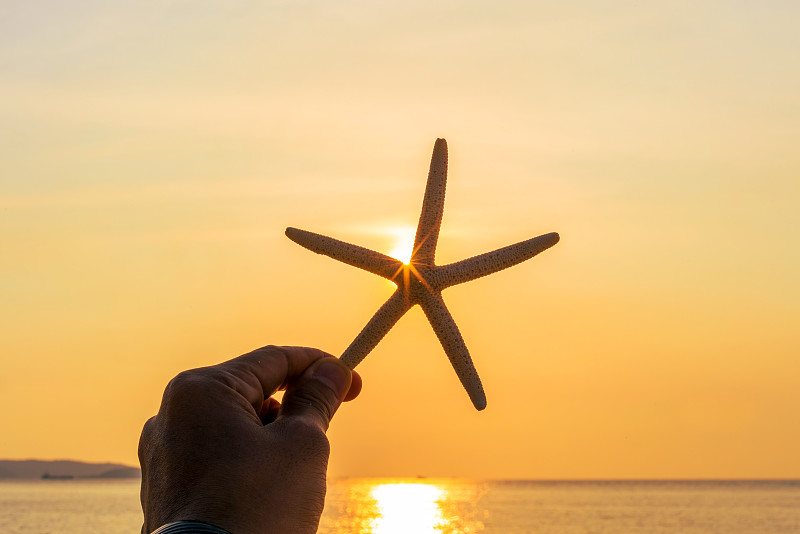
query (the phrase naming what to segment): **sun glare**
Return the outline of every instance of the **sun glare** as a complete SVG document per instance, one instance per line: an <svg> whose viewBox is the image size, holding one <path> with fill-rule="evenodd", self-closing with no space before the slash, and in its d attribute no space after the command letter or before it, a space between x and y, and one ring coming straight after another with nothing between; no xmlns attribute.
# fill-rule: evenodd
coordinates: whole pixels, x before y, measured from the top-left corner
<svg viewBox="0 0 800 534"><path fill-rule="evenodd" d="M389 253L390 256L401 261L405 264L409 264L413 252L414 238L414 231L411 229L402 228L397 231L396 236L396 240L393 248Z"/></svg>
<svg viewBox="0 0 800 534"><path fill-rule="evenodd" d="M376 502L379 513L372 526L372 534L432 534L441 532L441 527L445 526L447 522L443 517L439 502L446 494L445 490L431 484L409 483L394 483L375 486L371 493Z"/></svg>

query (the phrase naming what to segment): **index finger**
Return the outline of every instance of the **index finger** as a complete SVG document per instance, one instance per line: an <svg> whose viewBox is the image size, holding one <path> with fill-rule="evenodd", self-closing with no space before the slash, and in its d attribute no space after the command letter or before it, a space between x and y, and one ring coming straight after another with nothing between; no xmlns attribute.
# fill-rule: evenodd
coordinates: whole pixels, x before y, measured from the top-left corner
<svg viewBox="0 0 800 534"><path fill-rule="evenodd" d="M269 345L215 366L220 370L229 373L238 379L233 386L250 404L259 408L265 399L297 378L312 364L322 358L333 356L321 350L312 348L291 346L273 346Z"/></svg>

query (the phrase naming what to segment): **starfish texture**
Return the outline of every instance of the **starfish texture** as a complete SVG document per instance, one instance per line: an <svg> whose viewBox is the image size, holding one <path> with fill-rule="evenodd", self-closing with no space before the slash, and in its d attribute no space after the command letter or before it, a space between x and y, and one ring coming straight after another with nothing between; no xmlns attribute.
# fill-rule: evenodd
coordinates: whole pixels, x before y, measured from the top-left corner
<svg viewBox="0 0 800 534"><path fill-rule="evenodd" d="M420 217L415 237L412 257L408 264L383 254L322 235L290 227L285 230L288 238L313 252L327 256L386 278L396 283L398 288L374 315L341 356L341 360L351 369L355 368L412 306L419 303L429 321L462 384L476 409L481 410L486 407L486 398L481 382L459 330L444 302L441 293L445 288L491 274L522 262L556 244L559 240L558 233L549 233L496 250L446 265L438 266L434 260L443 213L447 173L447 145L445 139L437 139L435 143Z"/></svg>

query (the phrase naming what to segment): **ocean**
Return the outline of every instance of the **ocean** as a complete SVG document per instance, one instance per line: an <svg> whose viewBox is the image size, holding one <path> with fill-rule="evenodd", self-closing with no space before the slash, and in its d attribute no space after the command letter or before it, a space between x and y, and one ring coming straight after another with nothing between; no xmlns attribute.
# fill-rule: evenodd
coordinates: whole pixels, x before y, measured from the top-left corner
<svg viewBox="0 0 800 534"><path fill-rule="evenodd" d="M800 481L476 481L457 479L341 479L330 481L325 511L320 524L320 534L628 534L800 534ZM4 534L84 534L88 532L111 534L139 533L142 518L138 500L139 480L19 480L0 482L0 531Z"/></svg>

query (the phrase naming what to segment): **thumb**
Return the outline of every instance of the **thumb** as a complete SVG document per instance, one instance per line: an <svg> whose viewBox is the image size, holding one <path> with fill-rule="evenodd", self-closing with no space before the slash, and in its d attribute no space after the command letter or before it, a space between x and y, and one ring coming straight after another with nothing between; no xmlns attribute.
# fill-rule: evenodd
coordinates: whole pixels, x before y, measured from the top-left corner
<svg viewBox="0 0 800 534"><path fill-rule="evenodd" d="M325 431L328 427L331 419L348 392L352 379L351 371L342 361L334 357L327 357L319 360L310 366L299 378L296 382L288 384L278 417L294 417L301 418Z"/></svg>

